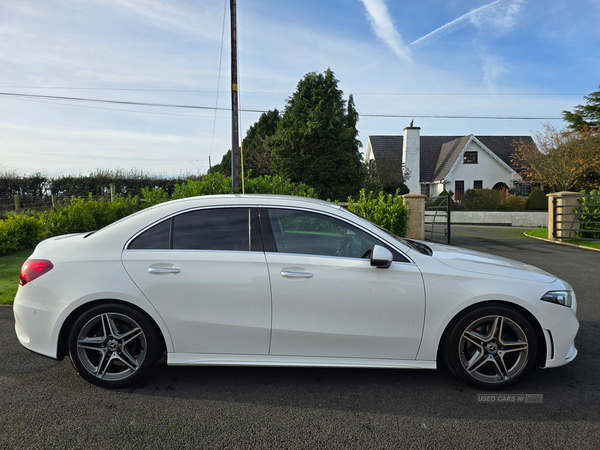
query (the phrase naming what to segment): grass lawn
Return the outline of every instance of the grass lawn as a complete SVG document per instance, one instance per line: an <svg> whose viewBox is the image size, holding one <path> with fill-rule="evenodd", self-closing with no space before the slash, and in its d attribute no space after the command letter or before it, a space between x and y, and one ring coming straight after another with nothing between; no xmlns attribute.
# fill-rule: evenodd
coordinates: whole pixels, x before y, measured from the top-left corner
<svg viewBox="0 0 600 450"><path fill-rule="evenodd" d="M591 241L569 240L563 240L562 242L568 243L591 248L600 249L600 241ZM538 228L536 229L527 231L524 233L530 236L548 239L548 228Z"/></svg>
<svg viewBox="0 0 600 450"><path fill-rule="evenodd" d="M7 255L0 255L0 304L5 304L12 305L19 283L19 274L21 266L34 250L32 249L18 251Z"/></svg>

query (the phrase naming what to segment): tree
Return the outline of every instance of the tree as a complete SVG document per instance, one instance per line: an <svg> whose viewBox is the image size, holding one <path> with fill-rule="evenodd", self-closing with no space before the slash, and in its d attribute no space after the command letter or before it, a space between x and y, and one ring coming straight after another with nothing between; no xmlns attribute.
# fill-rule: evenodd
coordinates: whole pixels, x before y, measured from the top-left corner
<svg viewBox="0 0 600 450"><path fill-rule="evenodd" d="M544 124L545 132L534 133L534 142L519 141L515 152L512 157L512 161L519 169L520 175L526 180L541 182L553 192L596 188L600 186L600 136L589 129L580 130L568 129L559 129L549 124Z"/></svg>
<svg viewBox="0 0 600 450"><path fill-rule="evenodd" d="M566 111L562 112L563 119L570 123L569 128L579 130L583 130L590 128L598 130L600 127L600 90L590 94L589 96L583 96L587 103L584 105L578 105L574 107L574 112Z"/></svg>
<svg viewBox="0 0 600 450"><path fill-rule="evenodd" d="M273 155L269 143L270 138L275 135L280 117L278 109L276 109L262 114L259 119L254 125L250 127L242 143L244 170L246 174L251 170L251 178L272 174L272 163Z"/></svg>
<svg viewBox="0 0 600 450"><path fill-rule="evenodd" d="M212 174L219 173L230 178L231 174L232 163L231 160L231 150L228 150L222 157L221 163L217 164L213 166L208 170L207 174Z"/></svg>
<svg viewBox="0 0 600 450"><path fill-rule="evenodd" d="M272 137L273 166L274 172L289 178L294 182L303 182L315 188L321 198L344 199L360 190L364 174L359 148L361 144L357 138L358 133L356 126L359 117L351 94L347 103L332 71L328 69L324 74L314 72L308 74L298 83L296 91L287 101L285 110L277 125L277 133Z"/></svg>
<svg viewBox="0 0 600 450"><path fill-rule="evenodd" d="M366 175L364 181L364 186L367 191L381 191L390 194L394 194L399 189L400 196L409 192L408 187L404 184L410 175L405 173L405 166L399 159L385 158L380 156L375 160L365 163L365 167Z"/></svg>

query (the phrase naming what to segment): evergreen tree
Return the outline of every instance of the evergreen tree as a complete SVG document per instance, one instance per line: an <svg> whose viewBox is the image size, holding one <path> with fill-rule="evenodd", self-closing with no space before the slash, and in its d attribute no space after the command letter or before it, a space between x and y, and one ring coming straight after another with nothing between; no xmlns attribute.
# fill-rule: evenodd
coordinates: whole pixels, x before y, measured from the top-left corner
<svg viewBox="0 0 600 450"><path fill-rule="evenodd" d="M221 163L215 165L210 168L207 172L207 174L212 174L219 173L230 178L231 174L231 168L232 164L231 159L231 150L228 150L222 157Z"/></svg>
<svg viewBox="0 0 600 450"><path fill-rule="evenodd" d="M280 118L278 109L276 109L262 114L259 119L254 125L250 127L242 143L243 156L244 160L244 171L246 174L251 170L251 177L253 178L265 175L270 175L272 171L272 161L273 155L269 143L270 139L276 132L278 122Z"/></svg>
<svg viewBox="0 0 600 450"><path fill-rule="evenodd" d="M587 103L584 105L578 105L574 107L574 112L566 111L562 111L563 119L569 123L569 128L575 129L580 131L587 128L596 129L596 130L600 128L600 90L590 94L589 96L583 96Z"/></svg>
<svg viewBox="0 0 600 450"><path fill-rule="evenodd" d="M360 190L364 176L364 171L359 150L360 144L356 127L358 116L351 94L347 103L332 71L328 69L324 74L314 72L308 74L299 82L295 93L288 99L284 113L277 125L276 135L272 137L273 167L275 172L289 178L294 182L303 182L315 188L321 198L345 199L350 195L354 195Z"/></svg>

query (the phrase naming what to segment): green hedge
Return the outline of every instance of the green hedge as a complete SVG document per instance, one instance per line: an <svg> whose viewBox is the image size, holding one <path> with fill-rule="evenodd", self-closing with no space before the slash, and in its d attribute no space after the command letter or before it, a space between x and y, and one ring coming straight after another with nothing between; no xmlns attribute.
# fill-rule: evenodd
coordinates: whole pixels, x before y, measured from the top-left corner
<svg viewBox="0 0 600 450"><path fill-rule="evenodd" d="M57 207L47 212L40 213L37 217L22 215L11 216L4 220L0 220L0 253L5 254L16 250L33 247L43 239L58 235L91 231L102 228L134 212L137 208L135 199L128 197L118 197L115 201L93 200L91 194L86 198L76 198L66 205ZM407 230L408 218L407 210L401 198L380 192L378 196L366 195L363 188L356 203L349 197L349 210L373 222L399 236L404 236ZM293 183L280 177L263 176L253 179L246 180L245 192L316 197L315 190L302 183ZM173 198L181 198L198 195L221 194L231 193L231 183L229 178L219 174L213 174L196 181L192 180L175 186ZM147 201L146 207L169 200L168 192L159 187L142 189Z"/></svg>
<svg viewBox="0 0 600 450"><path fill-rule="evenodd" d="M0 165L0 198L11 198L15 195L19 195L25 201L39 200L43 198L47 198L51 195L60 196L87 196L90 192L95 196L107 195L110 184L115 184L116 192L121 196L134 195L139 195L144 187L160 187L170 195L174 192L176 184L180 184L189 179L198 179L196 175L184 174L177 177L147 174L140 170L133 169L128 171L121 169L98 169L86 175L69 175L51 178L41 173L37 173L30 175L23 175L14 170L7 169Z"/></svg>
<svg viewBox="0 0 600 450"><path fill-rule="evenodd" d="M527 210L548 210L548 201L547 197L542 190L536 188L531 191L527 199L526 206Z"/></svg>
<svg viewBox="0 0 600 450"><path fill-rule="evenodd" d="M402 198L398 196L398 191L393 195L380 192L377 196L373 196L373 193L366 194L364 189L360 191L359 199L355 202L350 196L348 199L348 209L352 212L360 216L401 237L405 236L408 229L408 212Z"/></svg>
<svg viewBox="0 0 600 450"><path fill-rule="evenodd" d="M591 203L589 205L582 208L580 212L581 214L578 218L580 222L594 222L592 223L580 223L580 232L577 233L577 237L591 239L600 239L600 198L593 199L594 196L600 195L600 189L590 191L589 196L586 196L579 199L579 203L583 205L587 203ZM591 215L582 215L584 214L593 214Z"/></svg>
<svg viewBox="0 0 600 450"><path fill-rule="evenodd" d="M44 238L44 226L37 218L21 215L10 216L5 220L0 220L0 254L6 254L18 250L33 247Z"/></svg>
<svg viewBox="0 0 600 450"><path fill-rule="evenodd" d="M467 210L497 210L502 200L502 196L498 190L490 189L469 189L462 195L461 202L462 206Z"/></svg>
<svg viewBox="0 0 600 450"><path fill-rule="evenodd" d="M92 231L102 228L136 211L136 200L130 197L119 197L113 202L102 199L94 200L90 193L87 198L78 197L66 205L60 206L32 217L24 214L11 216L4 220L0 220L0 253L4 254L20 249L33 247L43 239L59 235ZM265 193L316 197L313 189L302 183L293 183L280 177L265 176L246 181L246 193ZM173 199L199 195L224 194L232 192L231 179L219 174L214 174L198 180L191 180L174 186ZM160 187L141 189L147 201L146 207L169 200L169 193Z"/></svg>
<svg viewBox="0 0 600 450"><path fill-rule="evenodd" d="M264 194L289 195L311 197L316 197L317 195L314 189L303 183L293 183L289 180L278 176L270 176L266 175L251 179L245 178L245 194ZM202 195L231 194L233 191L231 184L231 178L218 173L203 176L201 180L189 180L181 184L176 184L171 200ZM169 194L159 187L142 189L142 193L146 201L146 206L152 206L169 200Z"/></svg>
<svg viewBox="0 0 600 450"><path fill-rule="evenodd" d="M87 199L81 198L73 199L69 205L59 206L48 212L41 213L36 217L21 215L10 216L5 220L0 220L0 254L5 254L18 250L33 247L43 239L59 235L91 231L99 229L134 212L137 208L135 198L118 198L115 202L103 201L105 199L93 200L90 195Z"/></svg>
<svg viewBox="0 0 600 450"><path fill-rule="evenodd" d="M130 197L126 198L117 198L114 202L106 201L102 198L98 200L93 200L91 195L86 199L80 197L72 200L70 204L65 206L59 206L50 211L39 214L39 220L44 227L45 236L49 237L66 234L86 232L100 229L136 211L136 200Z"/></svg>

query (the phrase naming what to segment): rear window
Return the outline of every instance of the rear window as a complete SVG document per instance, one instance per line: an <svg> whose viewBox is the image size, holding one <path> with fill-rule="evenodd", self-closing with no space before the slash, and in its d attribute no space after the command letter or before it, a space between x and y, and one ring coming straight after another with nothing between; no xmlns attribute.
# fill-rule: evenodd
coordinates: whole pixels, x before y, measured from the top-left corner
<svg viewBox="0 0 600 450"><path fill-rule="evenodd" d="M183 213L166 220L148 229L134 239L127 248L134 250L150 249L197 250L256 251L262 251L262 238L256 208L246 208L216 208L197 210Z"/></svg>

